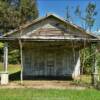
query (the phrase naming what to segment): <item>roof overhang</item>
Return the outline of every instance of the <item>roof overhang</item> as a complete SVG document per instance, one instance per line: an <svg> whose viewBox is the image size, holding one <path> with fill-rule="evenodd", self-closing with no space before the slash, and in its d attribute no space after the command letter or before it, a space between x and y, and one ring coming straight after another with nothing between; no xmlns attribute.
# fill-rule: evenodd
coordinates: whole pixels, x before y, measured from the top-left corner
<svg viewBox="0 0 100 100"><path fill-rule="evenodd" d="M50 39L44 38L45 39L41 38L18 38L8 37L10 38L6 37L2 37L1 39L0 37L0 41L5 42L6 41L10 42L11 41L20 41L18 40L25 41L31 41L29 42L36 41L71 41L82 42L86 42L93 43L100 42L100 40L98 39L93 39L79 38L57 38L59 39L55 38L48 38Z"/></svg>

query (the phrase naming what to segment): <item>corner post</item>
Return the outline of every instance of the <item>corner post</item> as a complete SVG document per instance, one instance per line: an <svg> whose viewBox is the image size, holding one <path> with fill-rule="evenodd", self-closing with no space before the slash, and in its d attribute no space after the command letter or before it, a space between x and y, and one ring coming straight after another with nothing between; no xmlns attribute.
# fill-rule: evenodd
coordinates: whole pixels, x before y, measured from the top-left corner
<svg viewBox="0 0 100 100"><path fill-rule="evenodd" d="M1 85L7 85L9 83L9 79L8 68L8 43L6 41L4 44L4 60L3 58L4 62L4 72L0 73L1 75Z"/></svg>
<svg viewBox="0 0 100 100"><path fill-rule="evenodd" d="M6 41L4 44L4 72L8 72L8 43Z"/></svg>
<svg viewBox="0 0 100 100"><path fill-rule="evenodd" d="M97 62L98 64L96 55L98 51L96 47L95 52L95 58L94 67L94 71L93 75L94 83L93 81L94 84L92 85L97 86L97 82L99 81L98 68Z"/></svg>
<svg viewBox="0 0 100 100"><path fill-rule="evenodd" d="M22 41L19 39L20 52L21 62L21 71L20 76L21 84L23 84L23 50Z"/></svg>

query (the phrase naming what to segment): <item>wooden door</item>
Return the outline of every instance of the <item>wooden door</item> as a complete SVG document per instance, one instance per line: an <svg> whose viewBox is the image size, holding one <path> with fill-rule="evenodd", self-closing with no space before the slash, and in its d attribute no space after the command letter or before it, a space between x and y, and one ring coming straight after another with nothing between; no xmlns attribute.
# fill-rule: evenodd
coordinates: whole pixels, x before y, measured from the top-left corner
<svg viewBox="0 0 100 100"><path fill-rule="evenodd" d="M55 53L54 52L50 52L48 53L47 54L47 58L46 62L47 60L46 64L47 62L46 68L47 66L47 76L53 76L54 75L55 65Z"/></svg>

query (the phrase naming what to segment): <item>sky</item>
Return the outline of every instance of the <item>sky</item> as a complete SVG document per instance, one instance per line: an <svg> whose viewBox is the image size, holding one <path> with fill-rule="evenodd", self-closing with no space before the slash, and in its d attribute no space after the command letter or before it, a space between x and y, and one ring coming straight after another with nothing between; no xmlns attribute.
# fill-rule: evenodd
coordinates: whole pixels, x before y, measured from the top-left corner
<svg viewBox="0 0 100 100"><path fill-rule="evenodd" d="M66 12L66 7L69 6L70 11L70 15L74 17L72 17L72 21L75 25L76 24L80 26L82 25L82 23L78 17L76 15L75 17L74 11L75 13L75 9L77 5L81 5L80 6L83 13L86 7L89 2L93 2L96 3L96 10L98 13L96 17L95 25L94 26L92 31L94 32L98 30L96 29L100 29L100 0L37 0L37 3L39 11L39 16L45 16L47 12L48 13L53 13L61 17L65 18Z"/></svg>

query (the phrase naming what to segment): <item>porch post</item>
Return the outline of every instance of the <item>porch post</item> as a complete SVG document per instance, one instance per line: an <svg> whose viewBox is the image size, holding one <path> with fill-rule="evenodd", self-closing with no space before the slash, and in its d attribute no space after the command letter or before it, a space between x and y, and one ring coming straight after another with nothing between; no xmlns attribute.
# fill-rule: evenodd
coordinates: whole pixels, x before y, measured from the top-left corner
<svg viewBox="0 0 100 100"><path fill-rule="evenodd" d="M93 79L93 85L96 86L98 81L99 81L98 69L97 60L97 56L96 55L98 51L97 47L95 50L95 55L94 66Z"/></svg>
<svg viewBox="0 0 100 100"><path fill-rule="evenodd" d="M20 51L21 63L21 71L20 76L21 84L23 84L23 51L22 42L23 41L19 40Z"/></svg>
<svg viewBox="0 0 100 100"><path fill-rule="evenodd" d="M4 72L8 72L8 43L6 41L4 44Z"/></svg>
<svg viewBox="0 0 100 100"><path fill-rule="evenodd" d="M6 41L4 44L4 60L3 58L4 62L4 70L1 74L0 72L1 76L1 85L7 85L9 81L8 68L8 45Z"/></svg>

